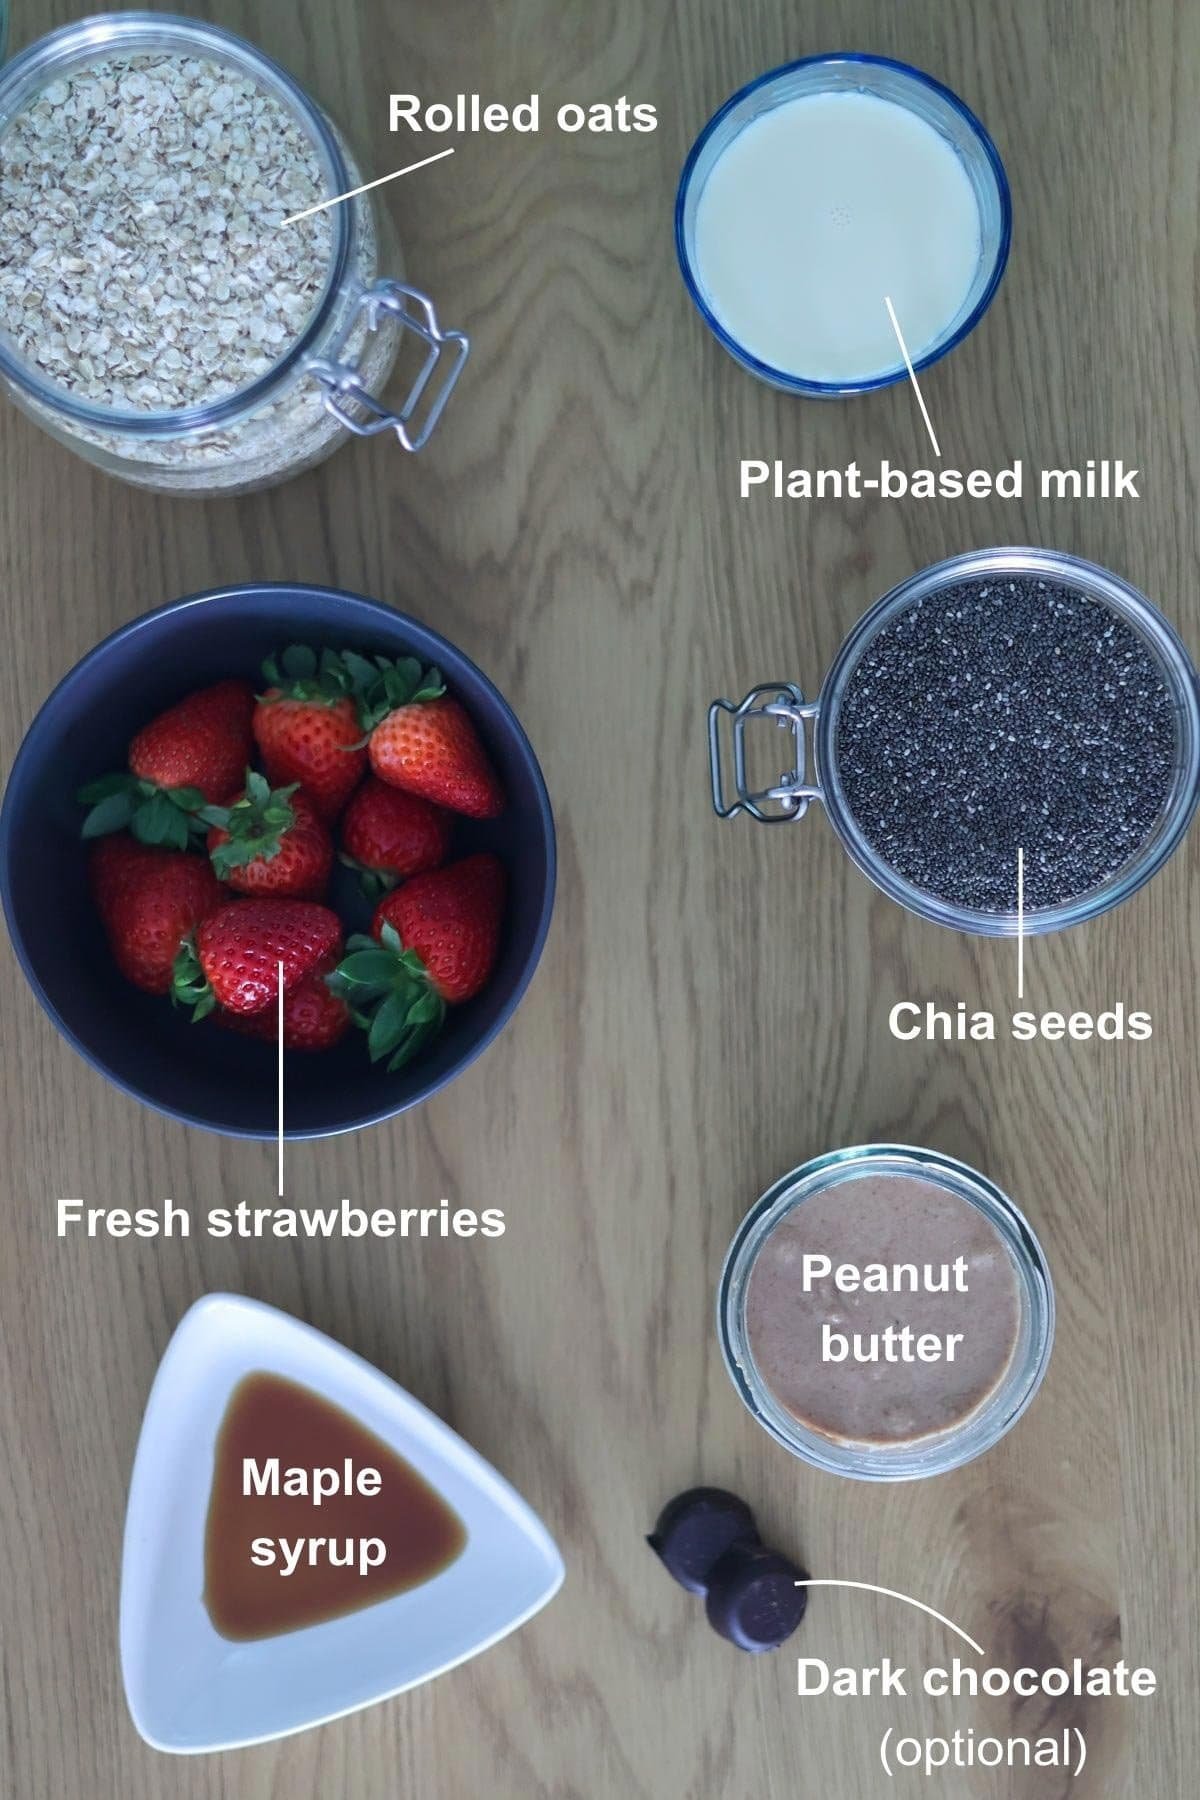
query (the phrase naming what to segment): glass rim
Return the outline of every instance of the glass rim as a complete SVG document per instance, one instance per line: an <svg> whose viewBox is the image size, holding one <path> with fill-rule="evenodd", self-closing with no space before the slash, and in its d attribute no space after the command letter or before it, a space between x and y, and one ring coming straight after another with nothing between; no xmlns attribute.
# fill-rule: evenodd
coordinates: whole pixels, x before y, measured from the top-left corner
<svg viewBox="0 0 1200 1800"><path fill-rule="evenodd" d="M1031 1405L1045 1377L1053 1349L1056 1311L1053 1283L1040 1241L1020 1209L997 1184L958 1158L917 1146L874 1142L826 1152L798 1166L773 1184L746 1213L729 1244L716 1291L717 1333L727 1373L743 1404L773 1439L809 1466L850 1479L889 1483L926 1479L961 1467L989 1451L1006 1436ZM1018 1339L996 1386L973 1411L945 1431L893 1445L840 1440L803 1424L776 1400L755 1366L742 1323L746 1290L759 1251L775 1227L814 1194L871 1172L932 1180L978 1210L1000 1237L1012 1261L1020 1299Z"/></svg>
<svg viewBox="0 0 1200 1800"><path fill-rule="evenodd" d="M1043 935L1094 919L1123 903L1158 874L1180 846L1200 802L1200 677L1178 632L1145 594L1111 571L1068 552L1009 546L962 553L922 569L893 588L862 615L840 648L820 690L813 748L820 796L831 824L851 860L874 884L906 910L933 923L979 936L1004 937ZM1003 575L1039 576L1070 586L1121 616L1153 655L1173 696L1177 720L1177 765L1175 782L1152 833L1126 863L1090 891L1052 907L1005 912L982 911L940 899L901 876L869 842L847 803L838 772L836 737L841 701L858 660L883 627L914 604L959 581Z"/></svg>
<svg viewBox="0 0 1200 1800"><path fill-rule="evenodd" d="M751 373L778 389L810 397L839 398L879 391L907 378L907 368L902 361L896 370L855 381L823 382L774 367L744 347L724 326L707 303L692 264L684 216L696 167L708 142L729 114L755 93L804 69L820 66L860 65L887 68L936 93L960 116L979 143L995 180L1000 210L1000 232L993 265L980 296L963 323L941 344L936 343L912 363L918 374L954 350L979 323L995 297L1010 255L1012 228L1012 198L1005 167L992 138L976 114L954 91L920 68L896 59L864 52L840 51L816 54L779 65L742 86L713 114L696 138L685 161L677 191L674 215L675 249L681 273L691 300L722 347Z"/></svg>
<svg viewBox="0 0 1200 1800"><path fill-rule="evenodd" d="M36 83L46 86L59 66L80 66L89 52L98 56L171 46L171 39L194 54L207 50L214 60L241 63L287 104L309 134L334 194L347 190L350 176L336 136L315 101L285 69L247 40L219 25L170 13L133 11L92 15L59 28L34 41L0 70L0 113ZM293 375L322 332L332 300L340 290L351 258L353 236L352 208L338 207L333 210L333 241L325 284L299 336L272 367L252 382L212 402L174 410L125 412L82 400L42 375L10 346L10 340L0 332L0 373L45 410L100 431L138 438L172 438L230 423L258 409ZM0 125L0 151L5 129Z"/></svg>

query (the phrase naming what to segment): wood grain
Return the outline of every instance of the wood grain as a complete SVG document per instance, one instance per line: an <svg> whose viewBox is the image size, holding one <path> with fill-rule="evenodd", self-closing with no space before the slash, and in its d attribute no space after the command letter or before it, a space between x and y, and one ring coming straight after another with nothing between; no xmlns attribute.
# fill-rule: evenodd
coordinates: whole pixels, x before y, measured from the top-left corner
<svg viewBox="0 0 1200 1800"><path fill-rule="evenodd" d="M895 581L954 550L1020 540L1080 551L1132 578L1200 648L1196 293L1200 196L1200 11L1186 0L959 3L571 0L229 3L199 10L258 39L346 121L374 172L401 161L385 129L388 91L652 100L663 122L650 139L499 138L384 191L414 273L475 339L469 372L438 436L419 461L372 443L275 492L209 505L145 497L90 470L6 407L0 425L8 653L0 662L0 727L5 764L50 686L105 632L175 594L245 579L296 577L371 592L426 617L478 659L515 703L543 759L561 830L561 896L543 969L512 1029L447 1095L390 1127L291 1152L290 1197L500 1205L511 1223L503 1242L401 1247L57 1242L54 1198L82 1192L100 1204L271 1198L272 1152L176 1128L109 1089L55 1036L5 950L4 1240L0 1281L0 1785L19 1800L267 1800L291 1794L640 1800L943 1794L957 1800L1173 1800L1195 1790L1200 1546L1197 1527L1197 840L1122 913L1030 949L1032 1002L1099 1009L1119 998L1154 1011L1155 1038L1141 1046L906 1046L886 1035L887 1007L910 993L1009 1007L1013 953L913 921L867 888L816 816L794 832L718 826L708 812L701 725L708 699L781 675L815 686L851 623ZM569 1562L564 1593L533 1625L477 1662L409 1697L275 1747L175 1763L141 1746L123 1705L114 1637L127 1472L156 1362L187 1304L221 1287L296 1311L401 1379L501 1467L547 1519ZM972 466L1123 455L1145 471L1136 504L882 503L800 509L736 501L737 458L924 461L924 429L904 387L847 407L806 407L760 389L720 354L689 309L672 261L673 186L689 141L726 93L779 60L842 45L899 54L950 82L990 122L1017 196L1014 259L988 323L924 382L947 460ZM1057 1352L1038 1404L1002 1447L959 1475L894 1490L848 1486L794 1464L744 1414L724 1374L711 1325L713 1282L745 1207L786 1168L835 1144L892 1135L976 1161L1024 1205L1048 1249L1060 1300ZM1155 1701L1008 1712L1003 1704L797 1701L792 1656L739 1661L654 1566L641 1540L664 1498L697 1480L736 1486L812 1571L902 1588L945 1610L1004 1659L1125 1655L1160 1672ZM1093 1753L1087 1775L981 1773L885 1783L876 1758L881 1730L1026 1729L1084 1724ZM947 1654L935 1624L865 1595L826 1593L813 1599L805 1649L846 1664ZM16 41L89 10L88 2L17 3Z"/></svg>

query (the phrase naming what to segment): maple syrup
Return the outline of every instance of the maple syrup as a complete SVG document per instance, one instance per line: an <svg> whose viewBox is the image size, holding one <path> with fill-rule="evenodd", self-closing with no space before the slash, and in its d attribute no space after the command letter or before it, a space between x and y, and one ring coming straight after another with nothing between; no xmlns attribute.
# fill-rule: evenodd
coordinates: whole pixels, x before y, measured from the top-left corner
<svg viewBox="0 0 1200 1800"><path fill-rule="evenodd" d="M226 1638L243 1641L272 1636L331 1620L409 1590L441 1573L461 1554L467 1535L460 1519L418 1472L350 1414L302 1385L270 1372L247 1375L232 1392L216 1443L214 1475L206 1523L204 1601L215 1629Z"/></svg>

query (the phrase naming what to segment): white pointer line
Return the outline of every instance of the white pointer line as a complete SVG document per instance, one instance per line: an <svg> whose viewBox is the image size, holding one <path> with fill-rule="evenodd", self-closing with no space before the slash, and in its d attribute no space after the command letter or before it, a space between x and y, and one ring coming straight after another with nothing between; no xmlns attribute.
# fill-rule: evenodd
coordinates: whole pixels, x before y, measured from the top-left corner
<svg viewBox="0 0 1200 1800"><path fill-rule="evenodd" d="M436 162L454 153L455 147L451 146L433 155L337 196L297 212L284 219L283 226L290 225L311 215L338 205L358 195Z"/></svg>
<svg viewBox="0 0 1200 1800"><path fill-rule="evenodd" d="M922 416L935 454L940 460L942 454L913 366L907 346L890 296L885 296L885 303L903 358L906 369L916 395Z"/></svg>
<svg viewBox="0 0 1200 1800"><path fill-rule="evenodd" d="M284 985L285 973L283 960L278 961L277 1034L277 1190L280 1200L284 1195Z"/></svg>
<svg viewBox="0 0 1200 1800"><path fill-rule="evenodd" d="M897 1591L869 1583L835 1579L817 1580L805 1579L794 1582L797 1587L841 1587L871 1592L901 1601L926 1613L961 1638L980 1656L987 1655L983 1647L952 1621L922 1602Z"/></svg>
<svg viewBox="0 0 1200 1800"><path fill-rule="evenodd" d="M1024 853L1022 848L1017 849L1017 897L1018 919L1017 941L1018 953L1017 990L1018 1000L1024 999L1024 954L1025 940L1024 917Z"/></svg>

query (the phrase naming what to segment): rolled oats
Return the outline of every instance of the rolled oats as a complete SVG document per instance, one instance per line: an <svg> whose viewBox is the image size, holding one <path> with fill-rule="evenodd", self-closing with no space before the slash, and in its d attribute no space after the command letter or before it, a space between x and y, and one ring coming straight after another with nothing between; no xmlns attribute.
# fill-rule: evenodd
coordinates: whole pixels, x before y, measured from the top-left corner
<svg viewBox="0 0 1200 1800"><path fill-rule="evenodd" d="M31 369L65 397L148 423L88 422L22 382L6 381L11 397L45 429L126 480L161 491L202 494L241 492L267 485L324 459L347 434L302 361L283 371L267 395L215 422L176 426L174 414L228 400L280 366L316 315L320 317L312 353L354 365L365 389L380 394L395 362L400 332L387 319L370 331L355 303L378 276L375 214L367 197L345 203L353 255L339 289L325 293L334 254L335 214L320 212L285 228L282 220L327 196L318 152L304 121L248 70L226 66L198 53L130 48L52 82L34 93L0 136L0 328ZM335 129L351 188L364 179Z"/></svg>
<svg viewBox="0 0 1200 1800"><path fill-rule="evenodd" d="M0 138L0 326L32 365L79 398L118 410L180 410L224 399L255 381L300 335L324 291L332 253L331 216L320 212L284 228L283 219L326 197L320 161L309 133L282 101L251 77L202 58L164 52L107 58L84 73L51 82Z"/></svg>

